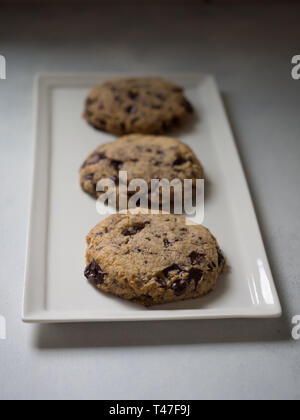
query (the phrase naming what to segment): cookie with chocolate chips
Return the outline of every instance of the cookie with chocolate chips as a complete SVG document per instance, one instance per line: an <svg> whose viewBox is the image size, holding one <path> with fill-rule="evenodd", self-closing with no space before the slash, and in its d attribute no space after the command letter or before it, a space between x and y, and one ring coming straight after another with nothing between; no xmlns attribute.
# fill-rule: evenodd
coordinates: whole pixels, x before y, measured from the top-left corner
<svg viewBox="0 0 300 420"><path fill-rule="evenodd" d="M157 304L199 297L206 294L214 289L218 278L225 269L226 263L222 252L216 240L206 228L200 225L187 224L184 217L175 215L115 214L107 218L97 225L87 236L87 244L85 276L94 286L102 291L116 295L122 298L149 306Z"/></svg>
<svg viewBox="0 0 300 420"><path fill-rule="evenodd" d="M173 127L182 124L193 111L193 107L184 95L181 87L163 79L150 77L146 78L126 78L117 80L109 81L93 89L88 96L85 103L85 109L83 115L87 122L98 129L118 135L134 133L155 134L159 134L164 133Z"/></svg>
<svg viewBox="0 0 300 420"><path fill-rule="evenodd" d="M127 171L128 183L135 179L142 179L146 181L150 194L151 188L151 180L156 179L165 179L169 181L177 179L181 181L184 189L184 179L192 179L194 184L196 179L203 179L203 170L200 163L191 149L186 145L172 138L159 136L136 134L125 136L114 142L104 144L99 147L87 157L82 166L80 172L80 183L83 190L95 197L101 196L102 192L97 191L97 183L102 179L111 179L115 184L117 188L117 199L123 191L119 184L119 171ZM128 193L127 199L134 194L134 192Z"/></svg>

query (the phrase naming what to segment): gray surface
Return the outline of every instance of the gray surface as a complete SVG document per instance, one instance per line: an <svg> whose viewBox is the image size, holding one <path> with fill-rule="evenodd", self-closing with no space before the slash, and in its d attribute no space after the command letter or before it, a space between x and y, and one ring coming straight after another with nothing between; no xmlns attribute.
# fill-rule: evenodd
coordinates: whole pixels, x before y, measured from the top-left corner
<svg viewBox="0 0 300 420"><path fill-rule="evenodd" d="M217 398L300 398L300 343L290 339L291 317L300 312L299 272L300 157L299 120L300 98L300 83L290 78L290 59L295 54L300 54L300 8L296 6L209 6L185 5L160 6L154 2L148 7L125 2L119 7L89 7L85 1L70 8L51 7L44 10L0 7L0 53L7 57L8 79L0 82L0 171L1 177L0 226L0 312L6 317L8 338L0 343L0 398L113 398L136 399L161 398L184 399ZM284 317L279 320L194 321L190 322L37 326L22 324L20 317L32 164L32 87L34 74L41 71L133 71L207 72L215 74L223 92L251 189L274 275L284 310Z"/></svg>

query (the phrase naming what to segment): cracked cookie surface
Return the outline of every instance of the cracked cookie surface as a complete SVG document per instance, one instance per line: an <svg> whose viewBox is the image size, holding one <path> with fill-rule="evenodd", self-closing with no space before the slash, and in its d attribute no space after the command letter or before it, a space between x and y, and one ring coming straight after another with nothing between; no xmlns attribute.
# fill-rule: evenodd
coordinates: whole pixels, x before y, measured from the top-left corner
<svg viewBox="0 0 300 420"><path fill-rule="evenodd" d="M151 182L152 179L166 179L170 181L178 179L182 182L186 179L192 179L194 185L196 179L203 179L203 170L201 165L194 153L188 146L170 137L136 134L125 136L114 142L104 144L100 146L92 153L88 157L83 164L80 171L80 185L84 191L95 197L101 196L102 192L97 191L97 184L100 179L109 179L113 180L117 188L117 199L123 190L119 186L119 171L127 171L128 181L129 182L135 179L141 179L145 180L150 192Z"/></svg>
<svg viewBox="0 0 300 420"><path fill-rule="evenodd" d="M200 225L188 225L184 217L172 215L116 214L108 217L91 230L87 237L87 244L85 276L92 284L102 291L116 295L122 298L149 306L156 304L195 298L206 294L214 289L219 276L225 268L225 259L216 240L208 229Z"/></svg>
<svg viewBox="0 0 300 420"><path fill-rule="evenodd" d="M193 111L192 106L184 96L182 88L168 81L158 78L150 77L146 78L142 77L140 78L126 78L117 80L109 81L93 89L89 94L86 100L83 116L87 121L91 125L98 129L118 135L133 133L156 134L165 133L174 126L182 124Z"/></svg>

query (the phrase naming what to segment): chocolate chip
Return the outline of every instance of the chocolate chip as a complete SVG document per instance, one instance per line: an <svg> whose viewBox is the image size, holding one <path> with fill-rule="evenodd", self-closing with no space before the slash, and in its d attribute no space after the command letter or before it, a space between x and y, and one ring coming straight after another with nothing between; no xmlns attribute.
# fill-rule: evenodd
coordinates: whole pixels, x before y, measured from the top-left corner
<svg viewBox="0 0 300 420"><path fill-rule="evenodd" d="M158 166L161 164L155 159L153 158L149 161L151 162L153 166Z"/></svg>
<svg viewBox="0 0 300 420"><path fill-rule="evenodd" d="M203 271L197 268L191 268L189 271L189 278L195 280L201 280L201 279L203 276Z"/></svg>
<svg viewBox="0 0 300 420"><path fill-rule="evenodd" d="M215 269L213 268L216 268L216 264L214 262L210 262L207 266L208 267L208 271L211 272Z"/></svg>
<svg viewBox="0 0 300 420"><path fill-rule="evenodd" d="M173 126L174 125L178 125L180 122L179 118L177 117L173 117L171 122Z"/></svg>
<svg viewBox="0 0 300 420"><path fill-rule="evenodd" d="M94 188L95 186L96 188L97 182L94 181L94 175L92 172L91 174L87 174L85 177L86 182L87 181L91 181L90 182Z"/></svg>
<svg viewBox="0 0 300 420"><path fill-rule="evenodd" d="M96 286L104 283L104 276L105 274L95 260L92 260L92 261L86 268L84 272L85 277L93 284L96 285Z"/></svg>
<svg viewBox="0 0 300 420"><path fill-rule="evenodd" d="M96 234L99 236L103 236L104 233L108 233L108 229L106 228L104 228L104 232L101 231Z"/></svg>
<svg viewBox="0 0 300 420"><path fill-rule="evenodd" d="M225 259L222 252L219 248L217 248L218 256L218 265L220 270L223 269L224 265L225 265Z"/></svg>
<svg viewBox="0 0 300 420"><path fill-rule="evenodd" d="M162 106L160 105L152 105L152 109L157 109L158 110L162 109Z"/></svg>
<svg viewBox="0 0 300 420"><path fill-rule="evenodd" d="M192 268L189 272L189 278L190 280L194 280L195 284L195 291L197 288L199 283L202 279L203 277L203 271L199 269L195 268Z"/></svg>
<svg viewBox="0 0 300 420"><path fill-rule="evenodd" d="M165 279L161 278L156 278L155 281L160 284L162 288L166 288L167 287L167 283Z"/></svg>
<svg viewBox="0 0 300 420"><path fill-rule="evenodd" d="M171 127L171 126L170 122L164 121L162 125L164 131L168 131Z"/></svg>
<svg viewBox="0 0 300 420"><path fill-rule="evenodd" d="M90 164L94 163L93 164L98 162L98 161L106 159L106 155L103 153L99 153L97 152L93 154L89 160L88 163Z"/></svg>
<svg viewBox="0 0 300 420"><path fill-rule="evenodd" d="M137 108L134 106L129 106L126 108L126 112L129 114L135 114L137 112Z"/></svg>
<svg viewBox="0 0 300 420"><path fill-rule="evenodd" d="M185 162L186 164L186 160L181 156L179 156L173 163L174 166L179 166L184 164Z"/></svg>
<svg viewBox="0 0 300 420"><path fill-rule="evenodd" d="M163 272L164 275L169 278L169 273L173 271L181 272L181 268L176 264L174 264L164 269Z"/></svg>
<svg viewBox="0 0 300 420"><path fill-rule="evenodd" d="M175 87L171 89L173 92L177 93L181 93L182 92L182 88L178 87Z"/></svg>
<svg viewBox="0 0 300 420"><path fill-rule="evenodd" d="M133 100L137 100L139 97L139 93L133 91L129 91L128 94L129 98Z"/></svg>
<svg viewBox="0 0 300 420"><path fill-rule="evenodd" d="M111 178L117 187L119 184L119 177L114 175L111 177Z"/></svg>
<svg viewBox="0 0 300 420"><path fill-rule="evenodd" d="M142 224L136 225L135 226L131 226L126 229L123 230L122 233L123 236L132 236L136 234L145 228L146 223Z"/></svg>
<svg viewBox="0 0 300 420"><path fill-rule="evenodd" d="M125 123L121 123L120 125L120 129L123 131L125 131L126 125L125 127Z"/></svg>
<svg viewBox="0 0 300 420"><path fill-rule="evenodd" d="M89 158L84 162L81 168L82 169L86 167L88 165L96 164L97 163L101 160L107 159L104 153L95 152L90 158Z"/></svg>
<svg viewBox="0 0 300 420"><path fill-rule="evenodd" d="M200 253L198 253L194 251L189 255L189 257L191 260L192 265L200 265L203 261L204 259L206 254Z"/></svg>
<svg viewBox="0 0 300 420"><path fill-rule="evenodd" d="M99 119L98 121L100 125L105 126L107 125L105 124L107 124L105 120Z"/></svg>
<svg viewBox="0 0 300 420"><path fill-rule="evenodd" d="M185 293L186 290L188 285L187 281L183 279L178 279L172 284L171 288L176 296L180 296Z"/></svg>
<svg viewBox="0 0 300 420"><path fill-rule="evenodd" d="M90 106L98 100L95 98L87 98L86 102L86 106L88 107Z"/></svg>
<svg viewBox="0 0 300 420"><path fill-rule="evenodd" d="M123 162L118 160L111 160L110 164L118 171L119 171L123 164Z"/></svg>
<svg viewBox="0 0 300 420"><path fill-rule="evenodd" d="M171 243L167 240L169 239L165 239L163 240L164 244L164 247L167 248L169 247Z"/></svg>
<svg viewBox="0 0 300 420"><path fill-rule="evenodd" d="M160 94L156 94L156 97L162 101L165 101L166 99L166 97L164 95Z"/></svg>
<svg viewBox="0 0 300 420"><path fill-rule="evenodd" d="M193 113L194 111L194 110L190 102L186 100L185 99L182 103L182 105L188 113Z"/></svg>

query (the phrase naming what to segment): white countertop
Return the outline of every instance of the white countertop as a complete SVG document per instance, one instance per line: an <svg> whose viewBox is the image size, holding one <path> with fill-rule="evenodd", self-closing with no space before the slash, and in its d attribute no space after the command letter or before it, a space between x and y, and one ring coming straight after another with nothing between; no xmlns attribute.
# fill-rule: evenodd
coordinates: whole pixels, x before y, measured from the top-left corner
<svg viewBox="0 0 300 420"><path fill-rule="evenodd" d="M300 341L291 339L292 317L300 312L300 223L299 219L300 209L300 82L291 78L291 57L300 53L300 7L296 5L248 6L187 5L173 2L160 7L157 1L148 6L126 2L113 5L89 5L84 2L63 7L53 6L48 8L0 6L0 53L7 59L7 80L0 80L0 172L1 176L0 225L0 312L7 320L7 340L0 340L0 399L89 399L125 399L300 398ZM211 321L61 325L40 326L23 324L20 317L22 297L32 164L33 77L41 71L92 72L171 72L214 73L221 88L250 186L275 280L284 311L283 319L267 320L233 320Z"/></svg>

